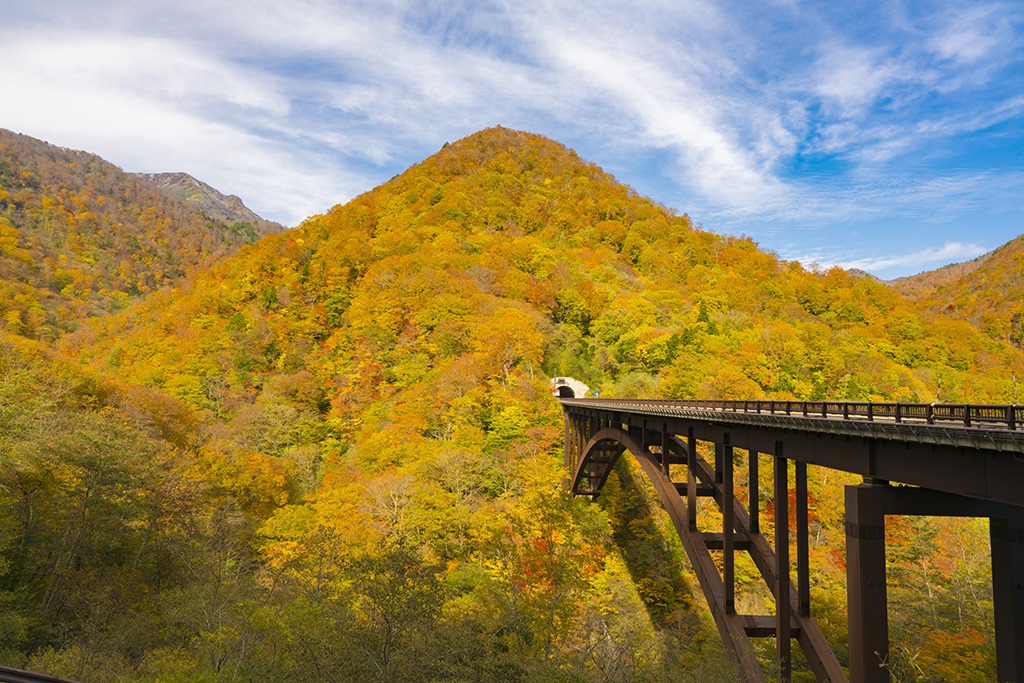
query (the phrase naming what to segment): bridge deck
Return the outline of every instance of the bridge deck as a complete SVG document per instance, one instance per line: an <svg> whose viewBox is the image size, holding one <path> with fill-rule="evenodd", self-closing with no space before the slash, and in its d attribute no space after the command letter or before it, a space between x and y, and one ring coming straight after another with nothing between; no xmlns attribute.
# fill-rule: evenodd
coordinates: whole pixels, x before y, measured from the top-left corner
<svg viewBox="0 0 1024 683"><path fill-rule="evenodd" d="M794 459L880 479L1024 507L1024 406L755 401L701 401L574 399L561 401L567 413L577 411L614 422L639 426L646 418L650 428L660 431L663 423L671 433L683 434L692 427L698 439L717 442L728 432L735 447L771 454L776 439L786 439Z"/></svg>

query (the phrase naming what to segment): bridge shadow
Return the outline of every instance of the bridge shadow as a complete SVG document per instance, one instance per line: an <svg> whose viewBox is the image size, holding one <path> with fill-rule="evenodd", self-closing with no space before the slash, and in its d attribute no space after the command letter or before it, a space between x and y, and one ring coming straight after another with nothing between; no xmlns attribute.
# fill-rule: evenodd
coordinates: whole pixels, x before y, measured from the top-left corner
<svg viewBox="0 0 1024 683"><path fill-rule="evenodd" d="M707 604L694 592L699 590L683 569L689 565L684 549L653 488L633 458L620 458L595 501L606 511L612 527L613 537L633 581L655 627L666 637L665 665L682 665L694 674L694 680L735 680L734 665L726 653Z"/></svg>

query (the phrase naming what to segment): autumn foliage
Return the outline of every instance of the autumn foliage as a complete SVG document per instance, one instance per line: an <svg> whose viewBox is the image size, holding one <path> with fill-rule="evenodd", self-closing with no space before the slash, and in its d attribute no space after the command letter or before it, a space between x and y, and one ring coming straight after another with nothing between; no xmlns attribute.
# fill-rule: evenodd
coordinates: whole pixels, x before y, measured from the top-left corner
<svg viewBox="0 0 1024 683"><path fill-rule="evenodd" d="M21 222L33 209L1 198L0 245L8 286L39 304L3 298L8 323L0 384L0 456L6 459L0 490L0 605L15 626L0 632L0 649L10 661L72 676L99 661L113 680L664 680L729 680L731 672L685 569L682 551L636 471L623 464L597 506L561 492L561 411L547 384L551 376L571 374L607 396L1012 402L1024 359L1018 350L954 316L922 308L882 283L837 269L817 273L766 253L748 238L717 236L638 195L566 148L539 136L496 127L462 139L388 182L283 234L270 235L186 279L171 278L190 269L153 247L150 270L102 275L60 294ZM925 572L933 587L936 615L908 648L962 647L964 666L990 672L989 651L971 644L985 628L984 584L970 555L942 565L954 533L941 527L900 560L911 585ZM835 608L823 628L837 643L843 640L841 485L823 471L812 477L817 601ZM118 293L147 296L67 333L51 300L91 301ZM948 661L914 659L931 680L945 680ZM24 308L38 311L37 333L18 327ZM91 247L53 251L80 265ZM137 239L171 239L147 222ZM31 336L57 339L58 360ZM985 530L950 526L974 544ZM217 251L202 240L188 248L202 258ZM9 197L25 191L4 176Z"/></svg>
<svg viewBox="0 0 1024 683"><path fill-rule="evenodd" d="M204 266L258 237L253 225L209 218L191 204L166 197L155 187L92 154L54 147L35 139L0 129L0 327L27 337L51 341L77 326L81 319L124 309L133 299L176 282L199 266Z"/></svg>

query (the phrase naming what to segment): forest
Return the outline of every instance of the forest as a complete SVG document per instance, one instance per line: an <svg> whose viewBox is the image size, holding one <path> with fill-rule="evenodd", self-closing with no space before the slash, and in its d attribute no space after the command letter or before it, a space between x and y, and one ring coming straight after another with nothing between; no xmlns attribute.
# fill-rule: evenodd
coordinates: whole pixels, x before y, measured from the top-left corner
<svg viewBox="0 0 1024 683"><path fill-rule="evenodd" d="M928 288L906 289L841 269L817 270L780 259L744 236L720 236L641 196L554 140L498 127L456 141L388 182L289 230L262 237L205 217L94 157L14 136L0 142L0 663L87 681L727 681L736 679L673 530L635 464L624 458L597 500L573 498L562 489L562 415L549 378L572 375L608 397L1015 403L1024 366L1014 295L1009 261L995 258ZM987 521L897 517L888 527L891 671L896 681L989 681L995 672ZM857 480L811 467L812 595L816 618L842 658L845 654L846 605L842 487ZM969 300L962 295L967 277L984 278L991 288ZM737 571L740 584L753 583L752 565Z"/></svg>

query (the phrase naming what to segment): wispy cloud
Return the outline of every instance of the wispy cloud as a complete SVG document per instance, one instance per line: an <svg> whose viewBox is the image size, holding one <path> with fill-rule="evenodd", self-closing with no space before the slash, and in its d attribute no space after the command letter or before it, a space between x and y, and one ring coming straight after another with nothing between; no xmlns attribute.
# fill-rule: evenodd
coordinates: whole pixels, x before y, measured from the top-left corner
<svg viewBox="0 0 1024 683"><path fill-rule="evenodd" d="M814 75L812 90L825 104L836 118L843 119L854 116L863 116L893 82L904 78L899 66L881 50L861 47L827 45L824 53L817 61L813 69Z"/></svg>
<svg viewBox="0 0 1024 683"><path fill-rule="evenodd" d="M826 268L836 266L846 269L857 269L869 272L885 272L896 269L915 273L974 258L991 250L975 244L954 242L950 242L938 247L931 247L901 255L868 257L848 260L833 260L821 254L798 257L794 259L807 264L813 264Z"/></svg>
<svg viewBox="0 0 1024 683"><path fill-rule="evenodd" d="M941 58L950 60L963 65L976 65L994 57L1000 62L1019 40L1014 31L1014 12L1011 5L1000 3L956 5L949 14L939 15L937 27L927 41L927 47Z"/></svg>
<svg viewBox="0 0 1024 683"><path fill-rule="evenodd" d="M555 136L636 186L657 188L657 199L705 220L777 239L885 217L926 230L928 243L959 242L934 228L972 211L1024 216L1018 197L1024 195L1024 169L975 155L988 132L1000 127L1019 146L1024 110L1024 9L1007 2L939 3L924 9L898 2L881 2L869 12L843 3L774 2L730 7L705 0L597 0L584 3L542 1L256 0L240 5L232 0L98 0L90 3L52 0L7 6L0 36L4 48L6 96L0 99L0 125L100 154L131 170L185 170L242 199L267 216L291 223L364 191L455 138L498 123ZM880 255L855 261L889 263L895 258ZM918 262L900 256L906 268Z"/></svg>
<svg viewBox="0 0 1024 683"><path fill-rule="evenodd" d="M731 92L730 79L739 77L739 67L725 49L715 49L709 36L726 36L733 29L711 4L696 2L669 4L596 2L584 13L563 10L524 15L519 21L546 63L564 72L577 101L589 101L604 119L600 123L610 135L619 136L622 147L635 149L656 146L677 156L670 169L681 184L693 189L707 201L740 212L745 207L777 203L788 191L771 166L795 148L796 138L782 122L782 115L753 98L738 98ZM702 49L692 49L703 33ZM592 126L592 122L580 121L582 127Z"/></svg>

